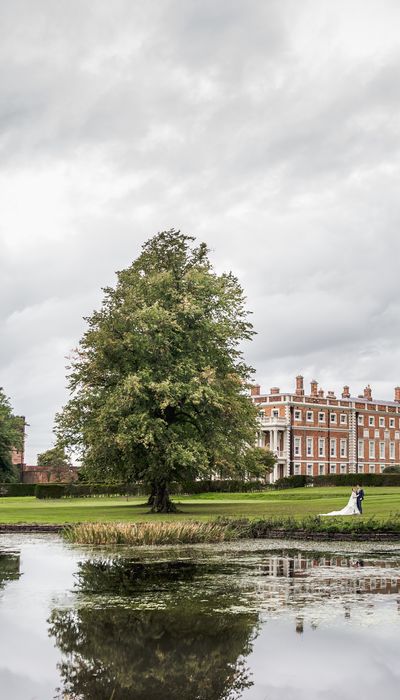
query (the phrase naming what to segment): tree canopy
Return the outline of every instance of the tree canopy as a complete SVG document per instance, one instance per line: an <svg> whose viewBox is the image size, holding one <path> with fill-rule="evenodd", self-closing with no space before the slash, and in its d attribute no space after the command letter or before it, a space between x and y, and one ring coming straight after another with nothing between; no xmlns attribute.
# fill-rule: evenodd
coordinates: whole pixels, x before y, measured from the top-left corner
<svg viewBox="0 0 400 700"><path fill-rule="evenodd" d="M12 409L9 398L5 394L2 388L0 388L0 482L7 482L16 480L16 476L12 461L12 453L14 449L18 450L22 450L23 444L24 419L13 415Z"/></svg>
<svg viewBox="0 0 400 700"><path fill-rule="evenodd" d="M53 447L37 455L37 466L59 468L67 468L71 466L69 458L63 445L57 444Z"/></svg>
<svg viewBox="0 0 400 700"><path fill-rule="evenodd" d="M233 273L217 274L212 268L205 243L196 246L193 238L174 230L158 233L145 244L139 257L126 269L117 273L117 286L104 288L102 307L86 319L88 327L72 357L69 375L70 400L56 419L57 433L63 443L79 453L86 476L98 480L143 480L153 487L154 510L169 510L168 484L172 481L208 476L212 473L225 476L265 471L265 451L254 448L257 429L257 411L249 399L246 389L253 371L244 361L242 347L253 335L242 289Z"/></svg>

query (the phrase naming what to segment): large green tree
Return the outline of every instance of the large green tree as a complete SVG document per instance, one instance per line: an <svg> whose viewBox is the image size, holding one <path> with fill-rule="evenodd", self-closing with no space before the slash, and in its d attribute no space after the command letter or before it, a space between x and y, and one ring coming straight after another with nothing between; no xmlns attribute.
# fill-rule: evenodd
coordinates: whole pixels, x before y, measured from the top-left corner
<svg viewBox="0 0 400 700"><path fill-rule="evenodd" d="M64 444L80 453L85 472L91 480L141 479L153 487L153 510L166 512L174 508L167 493L170 482L207 476L211 473L235 475L263 470L263 451L254 448L257 426L257 413L247 395L246 387L253 371L243 360L242 345L254 335L241 286L233 273L217 274L212 268L205 243L195 246L193 238L174 230L157 234L143 246L142 252L129 268L117 273L118 280L115 288L105 288L102 307L86 319L88 328L72 358L69 377L71 399L56 419L57 432Z"/></svg>
<svg viewBox="0 0 400 700"><path fill-rule="evenodd" d="M23 440L24 422L22 418L13 415L12 408L9 400L1 387L0 390L0 482L16 481L16 476L12 461L12 450L21 450L23 445Z"/></svg>

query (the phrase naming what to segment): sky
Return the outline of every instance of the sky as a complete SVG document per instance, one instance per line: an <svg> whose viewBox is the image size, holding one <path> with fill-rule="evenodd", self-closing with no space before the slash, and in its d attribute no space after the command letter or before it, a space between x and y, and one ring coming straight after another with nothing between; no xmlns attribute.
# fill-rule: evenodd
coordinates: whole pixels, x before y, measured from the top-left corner
<svg viewBox="0 0 400 700"><path fill-rule="evenodd" d="M102 287L115 283L115 272L129 265L149 236L173 227L208 243L216 270L234 270L245 290L257 337L244 351L262 387L278 386L290 391L297 373L319 381L322 388L339 391L347 383L356 395L370 382L375 397L392 399L394 386L400 383L399 281L400 5L396 0L141 0L4 0L0 5L0 384L10 397L15 411L28 419L27 462L34 464L37 453L51 446L54 415L67 400L65 365L85 328L84 318L100 305Z"/></svg>

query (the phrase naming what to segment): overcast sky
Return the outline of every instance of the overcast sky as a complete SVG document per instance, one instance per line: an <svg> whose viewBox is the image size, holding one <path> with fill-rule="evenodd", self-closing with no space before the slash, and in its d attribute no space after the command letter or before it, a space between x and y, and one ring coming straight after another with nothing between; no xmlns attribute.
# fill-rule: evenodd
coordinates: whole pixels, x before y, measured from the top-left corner
<svg viewBox="0 0 400 700"><path fill-rule="evenodd" d="M1 321L0 380L18 413L26 415L29 425L27 460L34 464L37 452L50 447L54 414L66 400L65 358L84 330L83 317L100 304L100 287L114 282L114 271L127 266L137 255L142 243L158 231L174 227L209 243L217 270L235 270L244 286L258 335L246 353L264 387L292 388L297 373L319 380L325 389L338 389L347 382L356 394L370 381L375 396L392 398L394 386L400 382L399 282L400 2L394 0L110 0L4 0L0 4L0 315Z"/></svg>

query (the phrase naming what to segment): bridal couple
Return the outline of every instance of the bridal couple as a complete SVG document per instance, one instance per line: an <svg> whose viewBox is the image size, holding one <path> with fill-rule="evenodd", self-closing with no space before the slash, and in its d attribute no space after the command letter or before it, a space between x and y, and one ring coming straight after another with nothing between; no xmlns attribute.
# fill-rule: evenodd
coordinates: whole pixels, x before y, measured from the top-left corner
<svg viewBox="0 0 400 700"><path fill-rule="evenodd" d="M361 486L357 485L357 486L352 488L351 494L349 500L347 504L342 510L321 514L323 516L329 516L362 515L362 502L364 499L364 491Z"/></svg>

